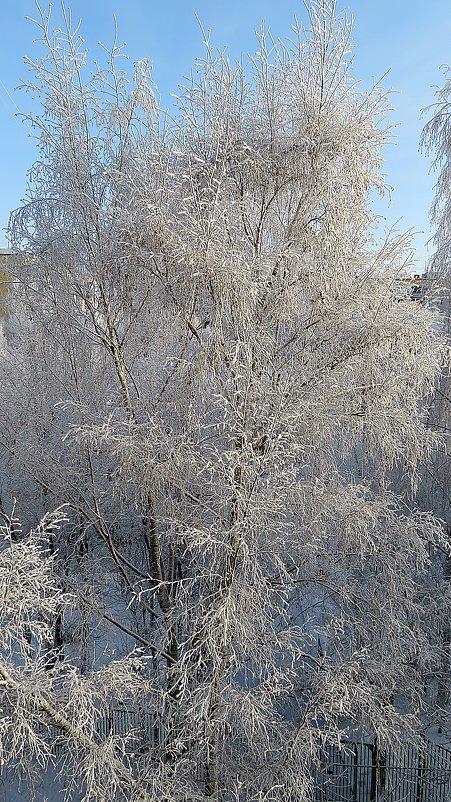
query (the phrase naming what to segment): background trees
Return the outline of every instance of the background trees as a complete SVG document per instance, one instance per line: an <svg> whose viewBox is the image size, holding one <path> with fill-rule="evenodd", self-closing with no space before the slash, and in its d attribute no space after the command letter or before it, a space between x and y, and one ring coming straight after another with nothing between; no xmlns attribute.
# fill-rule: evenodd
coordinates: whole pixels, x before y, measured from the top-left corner
<svg viewBox="0 0 451 802"><path fill-rule="evenodd" d="M434 241L435 250L430 261L430 275L436 285L443 314L443 329L449 341L450 333L450 245L451 241L450 210L451 206L450 183L451 126L450 103L451 81L447 78L442 88L436 93L437 101L428 111L433 113L423 129L421 144L426 153L434 155L432 167L438 171L435 196L431 208L431 217L436 226ZM449 370L444 369L434 395L428 419L430 427L444 433L443 441L434 453L434 458L431 464L424 469L424 475L417 501L420 506L426 506L446 522L449 535L451 516L451 498L449 490L450 458L449 444L451 388ZM439 680L439 688L438 699L442 707L447 708L449 703L449 657L450 635L449 625L445 624L442 636L446 648L442 660L442 676ZM442 573L448 580L451 574L451 564L449 555L442 557Z"/></svg>
<svg viewBox="0 0 451 802"><path fill-rule="evenodd" d="M433 154L434 158L432 166L439 169L439 174L436 186L436 193L431 209L432 220L436 225L436 232L434 238L434 242L436 249L431 261L431 269L440 276L449 275L450 255L451 204L450 197L450 147L451 137L450 133L451 121L450 96L451 92L451 79L447 77L443 86L436 94L437 99L436 103L432 108L433 112L431 118L426 124L423 130L421 144L425 152ZM449 72L449 67L446 71L447 76Z"/></svg>
<svg viewBox="0 0 451 802"><path fill-rule="evenodd" d="M94 683L97 692L83 721L64 708L72 746L75 733L86 757L67 763L87 777L86 795L98 798L93 741L102 700L115 704L102 685L118 651L124 676L139 675L132 709L152 718L131 758L121 741L107 740L114 771L108 794L143 799L221 798L267 800L308 798L312 764L326 743L339 741L350 730L387 742L417 732L425 704L425 680L438 666L437 634L448 611L448 586L431 581L431 554L445 545L440 524L427 514L413 511L389 489L390 471L400 466L414 484L418 465L435 443L422 412L443 358L443 344L427 307L412 303L400 279L406 259L406 238L373 239L369 191L384 188L379 172L386 98L379 88L363 94L351 76L350 25L327 1L309 6L310 33L296 26L292 44L273 42L262 32L257 53L247 66L231 64L206 41L206 55L180 97L174 118L161 112L146 62L137 65L132 85L118 66L119 49L115 44L108 63L86 78L86 56L68 18L63 31L52 33L48 18L40 21L46 56L31 66L31 88L42 97L42 114L33 121L40 138L40 156L31 173L29 202L11 217L11 237L23 253L2 362L3 445L5 464L2 499L17 494L24 519L66 503L67 523L46 535L58 592L71 596L70 615L62 603L47 625L45 656L37 666L51 710L60 711L64 671L72 675L82 701ZM21 703L22 677L4 686L12 705ZM6 672L15 670L14 650L9 651ZM131 651L138 645L143 656L138 666Z"/></svg>

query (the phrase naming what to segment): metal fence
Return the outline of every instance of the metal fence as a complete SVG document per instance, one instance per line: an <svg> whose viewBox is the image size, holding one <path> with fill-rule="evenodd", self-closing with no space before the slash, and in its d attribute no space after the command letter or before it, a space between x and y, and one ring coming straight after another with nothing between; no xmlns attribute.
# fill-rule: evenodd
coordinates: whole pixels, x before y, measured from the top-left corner
<svg viewBox="0 0 451 802"><path fill-rule="evenodd" d="M342 749L330 747L324 751L322 764L314 771L314 802L451 802L451 751L427 741L421 748L416 748L409 744L403 744L398 747L379 750L372 744L346 743Z"/></svg>

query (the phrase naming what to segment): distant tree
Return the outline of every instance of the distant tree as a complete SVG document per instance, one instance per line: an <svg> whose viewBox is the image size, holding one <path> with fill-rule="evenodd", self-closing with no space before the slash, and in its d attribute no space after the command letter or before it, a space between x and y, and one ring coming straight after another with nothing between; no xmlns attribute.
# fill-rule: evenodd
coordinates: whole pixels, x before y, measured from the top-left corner
<svg viewBox="0 0 451 802"><path fill-rule="evenodd" d="M440 303L443 313L442 327L449 341L451 332L450 299L451 282L451 84L450 69L446 68L444 86L436 92L437 102L426 111L432 115L422 131L421 145L425 152L433 155L432 168L439 171L431 211L431 220L435 227L434 242L435 250L430 261L430 272L440 288ZM451 450L449 446L449 434L451 430L451 380L449 367L445 365L435 391L428 416L428 426L446 435L434 453L432 462L425 468L417 499L419 506L429 509L446 522L449 537L451 533L451 493L449 481L451 462ZM444 711L446 722L450 695L450 658L451 632L448 620L441 634L444 646L441 662L441 671L438 680L438 705ZM443 554L441 562L442 576L448 582L451 575L451 556Z"/></svg>
<svg viewBox="0 0 451 802"><path fill-rule="evenodd" d="M122 50L115 44L109 63L86 78L86 54L69 18L63 30L52 33L48 17L39 21L47 55L33 63L30 87L42 99L42 114L30 119L39 135L39 158L31 171L28 202L11 216L10 235L22 259L6 328L7 342L1 365L3 502L16 493L24 517L66 504L66 524L46 535L58 593L72 600L70 614L62 602L48 611L45 648L29 640L31 683L42 694L21 714L31 737L46 738L36 726L50 717L60 730L68 773L86 780L85 799L308 800L315 765L324 747L355 731L384 743L417 734L425 704L424 685L440 658L437 635L449 610L449 589L430 580L435 549L447 548L441 525L430 515L413 511L389 489L390 472L400 465L414 486L419 464L435 444L423 414L443 357L444 345L427 306L412 303L401 279L407 261L405 236L376 243L369 192L383 189L380 150L388 135L382 124L387 98L378 87L364 94L351 75L351 24L326 0L309 5L310 33L295 25L291 43L274 42L262 31L256 56L235 66L205 42L206 54L180 96L174 118L161 112L146 62L137 63L132 85L117 63ZM102 676L116 676L112 647L120 652L123 675L140 677L129 705L152 716L152 734L133 750L111 737L102 743L95 721L114 700L115 680L103 691ZM97 770L93 732L112 756L111 786ZM23 707L22 685L4 681L10 704ZM64 677L71 675L71 705L65 705ZM64 726L42 703L64 717ZM132 650L142 648L139 667ZM77 733L83 756L73 746Z"/></svg>
<svg viewBox="0 0 451 802"><path fill-rule="evenodd" d="M431 212L432 221L436 226L436 231L434 236L435 252L431 261L431 270L438 275L449 275L451 262L451 105L451 77L447 77L443 86L436 94L437 101L428 111L432 112L432 116L423 129L421 139L421 146L428 153L433 153L433 167L439 170ZM449 75L451 69L447 67L445 75Z"/></svg>

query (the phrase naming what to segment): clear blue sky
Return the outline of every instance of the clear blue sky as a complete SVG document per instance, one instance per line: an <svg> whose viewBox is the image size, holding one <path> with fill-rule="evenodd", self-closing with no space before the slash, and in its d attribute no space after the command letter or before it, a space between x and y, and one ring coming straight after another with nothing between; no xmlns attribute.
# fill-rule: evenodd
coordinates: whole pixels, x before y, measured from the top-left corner
<svg viewBox="0 0 451 802"><path fill-rule="evenodd" d="M339 0L339 7L347 10L355 19L355 73L365 84L389 71L383 86L397 90L392 97L392 122L397 125L394 135L396 143L386 149L384 170L388 181L395 189L390 206L378 203L378 211L385 214L389 226L399 220L399 230L412 228L419 232L414 241L420 271L429 253L426 243L431 234L429 226L429 209L433 195L434 176L429 173L429 161L418 153L418 143L423 121L420 117L420 110L434 102L434 89L443 83L442 65L451 63L451 0ZM113 14L117 15L120 39L126 41L131 61L147 55L154 66L154 77L165 101L190 71L196 56L201 53L201 38L196 18L197 13L205 28L212 28L214 45L226 46L232 58L255 49L255 32L262 19L276 37L288 37L294 16L303 19L306 11L299 0L180 0L72 0L73 17L82 18L82 32L91 53L96 54L98 40L110 42L113 35ZM35 158L35 148L26 125L17 118L16 112L30 110L31 97L14 89L26 75L23 55L36 55L35 28L24 18L35 14L34 0L0 0L1 41L0 52L0 247L7 245L4 231L10 210L20 205L26 189L26 173ZM58 15L59 4L55 1L55 20Z"/></svg>

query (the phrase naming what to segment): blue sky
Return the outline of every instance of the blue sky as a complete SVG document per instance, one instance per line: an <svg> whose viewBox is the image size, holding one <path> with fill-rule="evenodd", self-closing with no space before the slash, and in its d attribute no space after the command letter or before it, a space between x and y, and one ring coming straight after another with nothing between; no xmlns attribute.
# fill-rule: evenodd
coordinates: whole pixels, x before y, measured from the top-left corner
<svg viewBox="0 0 451 802"><path fill-rule="evenodd" d="M339 0L338 5L354 17L355 75L368 85L374 75L378 79L389 71L383 82L385 88L393 88L391 122L397 126L393 133L395 142L384 152L386 181L395 188L390 204L377 201L377 211L385 215L387 227L397 223L398 230L413 229L419 232L414 239L418 270L422 271L425 260L432 251L426 244L431 235L429 224L429 209L433 195L434 175L429 173L429 160L418 152L419 137L425 117L420 117L421 109L433 103L435 89L443 83L442 65L451 63L451 0ZM96 55L98 41L110 42L114 33L113 14L117 15L120 39L127 42L130 61L147 55L154 66L154 77L165 102L190 70L196 57L202 50L196 14L213 33L213 43L227 48L232 58L255 50L255 32L262 19L276 37L288 37L294 16L304 20L305 11L301 0L166 0L73 0L71 6L74 17L82 19L82 32L91 55ZM19 206L26 190L26 174L35 157L35 148L27 127L16 115L17 111L29 111L32 100L28 94L14 90L26 75L23 55L36 56L35 27L24 18L36 14L33 0L0 0L1 24L0 73L0 247L7 245L4 231L10 210ZM59 5L55 3L55 19Z"/></svg>

